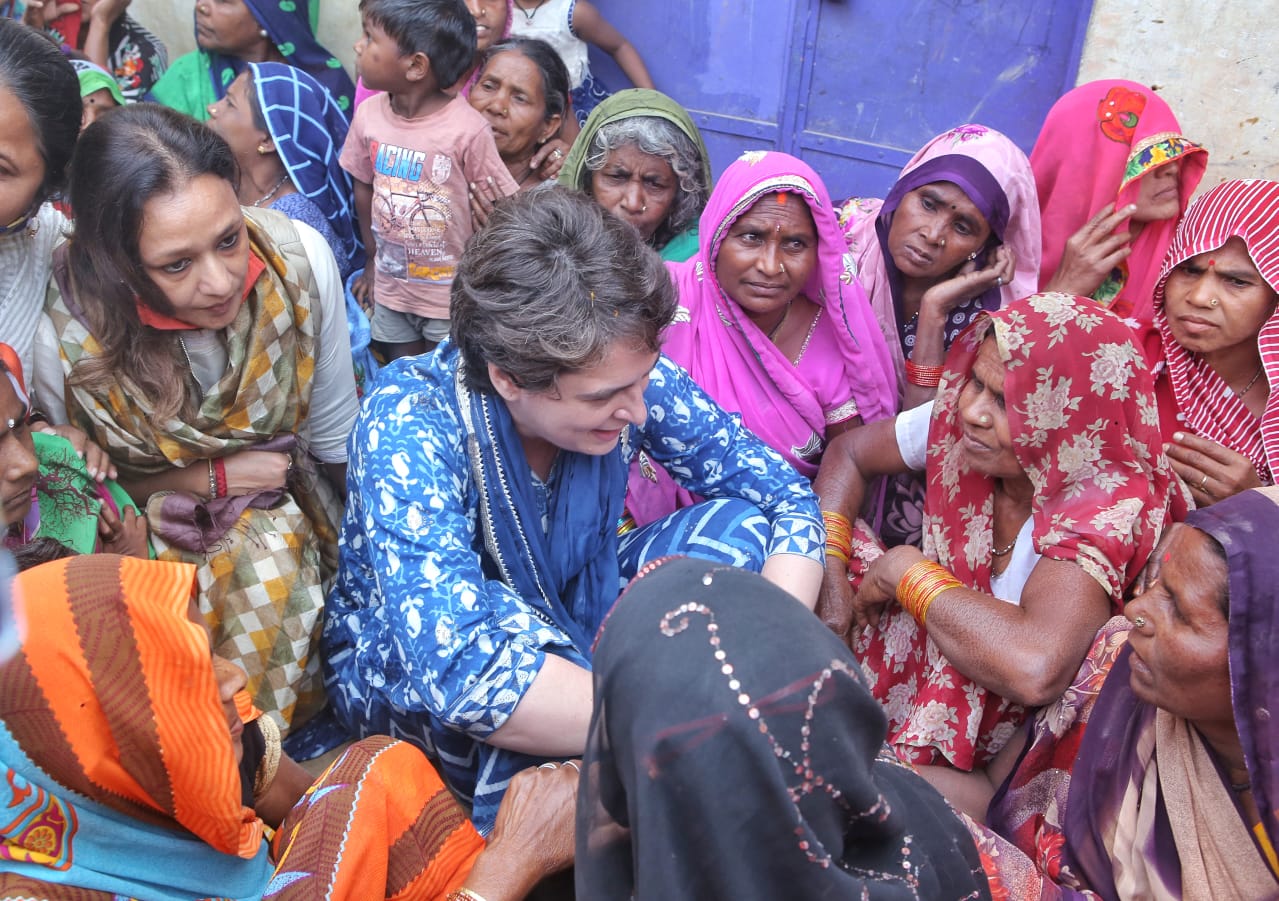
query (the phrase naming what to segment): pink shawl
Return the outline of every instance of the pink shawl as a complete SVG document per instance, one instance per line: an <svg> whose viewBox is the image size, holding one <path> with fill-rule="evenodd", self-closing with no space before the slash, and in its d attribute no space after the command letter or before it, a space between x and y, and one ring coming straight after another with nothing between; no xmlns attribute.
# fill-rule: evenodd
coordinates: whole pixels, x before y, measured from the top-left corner
<svg viewBox="0 0 1279 901"><path fill-rule="evenodd" d="M1058 271L1067 240L1106 204L1126 205L1135 201L1140 177L1168 162L1179 161L1181 214L1185 210L1205 171L1208 155L1204 149L1181 136L1179 122L1164 100L1147 87L1125 80L1101 80L1079 86L1061 97L1049 112L1030 158L1038 191L1043 227L1041 287ZM1175 232L1178 219L1146 223L1132 246L1132 254L1092 296L1121 316L1137 320L1140 343L1148 352L1158 345L1151 326L1153 314L1152 296L1161 263ZM1119 231L1129 228L1128 220L1117 226Z"/></svg>
<svg viewBox="0 0 1279 901"><path fill-rule="evenodd" d="M821 308L813 339L805 352L805 370L823 372L823 384L846 388L865 422L883 419L895 413L897 391L889 352L864 295L848 268L850 262L827 191L819 176L803 161L781 152L748 152L727 169L715 187L700 220L698 252L688 262L668 264L680 293L680 309L666 336L663 352L689 371L697 383L724 409L741 414L744 424L804 475L814 477L818 467L811 459L825 442L827 414L818 398L818 386L804 377L720 287L714 275L718 250L732 224L764 196L780 192L797 195L809 206L818 234L818 263L803 294ZM638 466L632 473L629 508L640 525L673 511L679 504L667 479L641 476Z"/></svg>
<svg viewBox="0 0 1279 901"><path fill-rule="evenodd" d="M1040 215L1030 163L1025 154L1004 134L980 125L970 124L957 127L930 140L903 168L899 182L925 163L948 156L967 157L981 165L1002 189L1007 203L1008 220L999 239L1016 254L1016 271L1012 282L1000 290L998 308L1037 291L1040 263ZM904 384L904 357L893 289L896 272L887 256L876 227L886 236L894 209L885 209L883 200L855 198L846 202L839 214L844 235L855 262L857 278L868 295L894 361L899 384ZM956 324L956 334L984 309L975 305L971 316ZM981 208L982 198L969 196Z"/></svg>
<svg viewBox="0 0 1279 901"><path fill-rule="evenodd" d="M1196 355L1182 348L1171 332L1164 309L1164 286L1173 269L1193 256L1220 248L1232 237L1242 237L1260 274L1272 288L1279 291L1279 182L1262 180L1231 180L1204 194L1187 210L1172 241L1153 295L1154 321L1159 333L1179 422L1193 432L1250 458L1264 484L1273 483L1272 463L1279 460L1279 342L1279 313L1273 314L1260 328L1257 338L1262 363L1271 392L1260 423L1217 373Z"/></svg>

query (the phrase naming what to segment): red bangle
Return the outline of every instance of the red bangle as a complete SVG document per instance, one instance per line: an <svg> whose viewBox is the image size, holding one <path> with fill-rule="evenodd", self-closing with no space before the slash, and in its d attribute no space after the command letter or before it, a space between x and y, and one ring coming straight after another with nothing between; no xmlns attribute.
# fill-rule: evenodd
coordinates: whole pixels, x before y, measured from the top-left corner
<svg viewBox="0 0 1279 901"><path fill-rule="evenodd" d="M223 498L228 495L228 488L225 464L223 458L217 458L213 462L216 484L216 497Z"/></svg>
<svg viewBox="0 0 1279 901"><path fill-rule="evenodd" d="M909 383L921 387L935 387L939 385L944 368L944 365L932 366L921 366L907 360L905 364L906 378Z"/></svg>

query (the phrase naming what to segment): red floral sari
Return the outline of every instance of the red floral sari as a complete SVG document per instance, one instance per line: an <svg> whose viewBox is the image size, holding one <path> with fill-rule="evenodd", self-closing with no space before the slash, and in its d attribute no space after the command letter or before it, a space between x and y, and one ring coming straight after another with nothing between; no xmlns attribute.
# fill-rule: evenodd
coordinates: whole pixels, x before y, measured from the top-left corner
<svg viewBox="0 0 1279 901"><path fill-rule="evenodd" d="M1119 319L1082 298L1041 293L976 321L951 347L934 409L929 438L923 551L971 589L991 593L994 480L968 468L960 445L961 427L958 401L982 342L992 336L1006 369L1005 400L1015 453L1035 489L1032 510L1034 550L1043 557L1076 563L1101 585L1118 611L1126 588L1145 563L1172 512L1184 510L1161 447L1152 379L1130 332ZM943 763L968 771L989 761L1025 718L1026 710L971 680L948 660L910 615L894 604L875 628L865 630L853 647L890 719L889 739L901 757L919 764Z"/></svg>

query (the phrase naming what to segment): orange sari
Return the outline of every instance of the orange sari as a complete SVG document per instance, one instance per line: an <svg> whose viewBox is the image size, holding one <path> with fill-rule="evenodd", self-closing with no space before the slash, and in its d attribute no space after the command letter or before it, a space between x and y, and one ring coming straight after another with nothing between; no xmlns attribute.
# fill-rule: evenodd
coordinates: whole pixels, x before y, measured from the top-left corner
<svg viewBox="0 0 1279 901"><path fill-rule="evenodd" d="M186 616L195 583L194 566L95 554L56 561L21 574L15 583L14 609L22 648L0 667L0 763L6 772L0 793L0 895L94 899L118 896L160 898L366 898L381 878L388 898L441 898L464 880L484 843L419 751L387 738L369 739L350 748L306 794L275 835L274 855L264 839L264 825L249 805L211 662L208 634Z"/></svg>

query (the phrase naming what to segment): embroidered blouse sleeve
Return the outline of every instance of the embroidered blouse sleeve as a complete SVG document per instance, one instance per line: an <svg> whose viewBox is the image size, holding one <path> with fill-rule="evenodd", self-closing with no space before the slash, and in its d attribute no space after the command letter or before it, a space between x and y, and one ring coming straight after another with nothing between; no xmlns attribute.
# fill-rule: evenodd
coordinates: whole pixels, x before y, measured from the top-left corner
<svg viewBox="0 0 1279 901"><path fill-rule="evenodd" d="M333 601L346 628L353 631L360 678L396 706L409 711L424 711L444 726L483 740L507 720L540 670L548 649L572 649L569 637L537 615L523 599L502 582L486 578L475 546L479 495L473 483L465 449L464 429L453 409L428 390L403 391L385 381L368 399L353 432L348 483L350 505L343 528L343 563Z"/></svg>
<svg viewBox="0 0 1279 901"><path fill-rule="evenodd" d="M646 395L649 416L640 431L639 445L683 488L702 497L740 497L758 506L769 520L772 532L767 554L796 554L824 562L825 534L816 497L807 480L743 425L739 416L725 412L682 369L663 355L654 368Z"/></svg>

